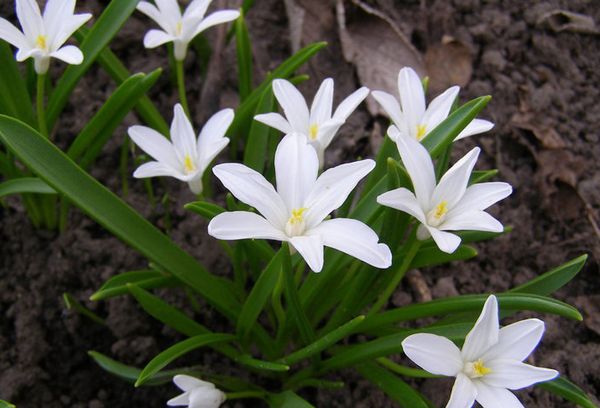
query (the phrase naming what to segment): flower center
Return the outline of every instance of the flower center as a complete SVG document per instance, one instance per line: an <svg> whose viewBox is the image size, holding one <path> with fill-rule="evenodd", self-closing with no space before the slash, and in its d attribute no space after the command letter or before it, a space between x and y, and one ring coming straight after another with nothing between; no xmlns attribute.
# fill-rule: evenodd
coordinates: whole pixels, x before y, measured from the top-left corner
<svg viewBox="0 0 600 408"><path fill-rule="evenodd" d="M185 174L189 174L195 172L196 170L197 169L195 164L190 156L191 155L185 155L184 162L184 170Z"/></svg>
<svg viewBox="0 0 600 408"><path fill-rule="evenodd" d="M312 124L309 129L309 136L310 140L316 140L319 128L318 124Z"/></svg>
<svg viewBox="0 0 600 408"><path fill-rule="evenodd" d="M421 141L426 134L426 125L417 125L417 134L416 136L418 141Z"/></svg>
<svg viewBox="0 0 600 408"><path fill-rule="evenodd" d="M180 20L176 25L176 36L180 36L182 34L183 24Z"/></svg>
<svg viewBox="0 0 600 408"><path fill-rule="evenodd" d="M38 35L36 40L36 44L37 48L44 49L42 50L47 50L47 37L44 35Z"/></svg>
<svg viewBox="0 0 600 408"><path fill-rule="evenodd" d="M440 225L445 219L445 215L447 214L448 210L448 204L445 200L440 202L437 206L430 211L427 216L427 221L430 226L436 227Z"/></svg>
<svg viewBox="0 0 600 408"><path fill-rule="evenodd" d="M464 370L465 374L471 378L479 378L491 373L492 370L484 365L482 358L474 362L470 362L465 365Z"/></svg>
<svg viewBox="0 0 600 408"><path fill-rule="evenodd" d="M304 219L304 212L308 209L303 207L302 208L294 209L292 210L291 215L287 222L285 226L285 231L288 236L291 237L302 235L306 226Z"/></svg>

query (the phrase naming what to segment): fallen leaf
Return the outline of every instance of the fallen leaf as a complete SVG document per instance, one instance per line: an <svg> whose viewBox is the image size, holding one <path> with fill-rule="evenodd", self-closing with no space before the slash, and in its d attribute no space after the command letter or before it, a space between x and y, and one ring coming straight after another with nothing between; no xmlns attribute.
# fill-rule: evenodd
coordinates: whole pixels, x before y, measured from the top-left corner
<svg viewBox="0 0 600 408"><path fill-rule="evenodd" d="M545 149L561 149L566 147L566 144L562 138L553 127L541 125L538 121L537 116L530 112L522 113L524 112L518 112L511 117L510 123L516 127L530 132L541 144Z"/></svg>
<svg viewBox="0 0 600 408"><path fill-rule="evenodd" d="M545 13L538 19L537 24L541 26L546 26L555 32L560 32L567 31L588 34L600 34L600 31L596 25L592 17L582 14L558 9Z"/></svg>
<svg viewBox="0 0 600 408"><path fill-rule="evenodd" d="M471 51L465 44L449 36L444 36L441 43L431 46L427 50L425 54L425 66L429 76L429 92L433 95L437 95L452 86L457 85L462 87L466 86L470 79L472 74L473 66Z"/></svg>

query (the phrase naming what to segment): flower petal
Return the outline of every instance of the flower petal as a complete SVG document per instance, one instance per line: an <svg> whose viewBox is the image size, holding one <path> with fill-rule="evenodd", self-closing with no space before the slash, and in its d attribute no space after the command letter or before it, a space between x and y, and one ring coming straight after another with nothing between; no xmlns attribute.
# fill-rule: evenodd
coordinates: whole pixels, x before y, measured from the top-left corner
<svg viewBox="0 0 600 408"><path fill-rule="evenodd" d="M174 41L175 37L163 31L155 29L151 29L153 30L148 31L144 37L144 48L155 48L159 46L169 42Z"/></svg>
<svg viewBox="0 0 600 408"><path fill-rule="evenodd" d="M498 342L481 357L486 361L497 359L511 359L521 361L528 357L538 344L544 332L545 327L544 322L538 319L533 318L520 321L501 328L499 333Z"/></svg>
<svg viewBox="0 0 600 408"><path fill-rule="evenodd" d="M425 215L416 198L413 192L405 188L398 188L382 194L377 197L377 202L382 205L396 209L407 213L416 218L419 222L424 223L426 222Z"/></svg>
<svg viewBox="0 0 600 408"><path fill-rule="evenodd" d="M224 212L214 217L210 222L208 226L208 233L215 238L225 240L254 239L267 239L283 241L288 239L282 231L277 229L263 217L255 213L244 211L235 211L233 212Z"/></svg>
<svg viewBox="0 0 600 408"><path fill-rule="evenodd" d="M179 395L167 401L167 405L170 406L188 406L190 402L190 395L189 391Z"/></svg>
<svg viewBox="0 0 600 408"><path fill-rule="evenodd" d="M183 14L183 20L192 19L202 19L204 16L212 0L193 0L186 8Z"/></svg>
<svg viewBox="0 0 600 408"><path fill-rule="evenodd" d="M467 125L459 134L455 139L455 141L469 136L486 132L490 130L494 127L493 123L489 121L480 119L475 119Z"/></svg>
<svg viewBox="0 0 600 408"><path fill-rule="evenodd" d="M456 163L444 174L435 188L431 197L431 206L437 205L445 200L450 211L460 200L466 191L470 176L479 154L480 150L478 147L475 147Z"/></svg>
<svg viewBox="0 0 600 408"><path fill-rule="evenodd" d="M350 115L355 111L357 107L368 95L370 91L367 87L362 87L355 91L343 100L338 106L334 113L332 118L336 120L341 122L345 122Z"/></svg>
<svg viewBox="0 0 600 408"><path fill-rule="evenodd" d="M445 408L471 408L478 394L475 384L466 376L461 373L459 373L453 386L450 398Z"/></svg>
<svg viewBox="0 0 600 408"><path fill-rule="evenodd" d="M170 167L179 172L181 172L183 165L177 158L175 151L171 143L162 135L153 129L143 126L133 126L128 129L128 133L132 140L145 152L158 161Z"/></svg>
<svg viewBox="0 0 600 408"><path fill-rule="evenodd" d="M425 125L428 133L440 124L443 120L447 118L460 89L458 86L454 86L449 88L431 101L425 112L421 122Z"/></svg>
<svg viewBox="0 0 600 408"><path fill-rule="evenodd" d="M320 175L314 184L310 186L310 191L307 195L303 205L307 208L306 217L307 229L312 228L319 224L322 220L334 210L340 207L344 202L350 193L356 186L375 166L375 161L368 159L364 160L343 164L327 170Z"/></svg>
<svg viewBox="0 0 600 408"><path fill-rule="evenodd" d="M417 333L409 336L402 341L403 352L416 364L423 369L433 374L448 376L455 376L460 373L464 365L461 356L459 348L450 340L442 336L426 333Z"/></svg>
<svg viewBox="0 0 600 408"><path fill-rule="evenodd" d="M310 118L309 120L310 124L321 124L327 121L331 118L333 101L334 86L334 82L332 78L326 78L321 84L315 96L310 109Z"/></svg>
<svg viewBox="0 0 600 408"><path fill-rule="evenodd" d="M50 56L61 60L69 64L78 65L82 63L84 58L83 54L79 48L75 46L71 45L67 45L54 52L50 53Z"/></svg>
<svg viewBox="0 0 600 408"><path fill-rule="evenodd" d="M177 0L155 0L155 2L161 15L161 21L163 21L167 29L166 31L171 33L175 33L177 24L179 22L182 20L181 10Z"/></svg>
<svg viewBox="0 0 600 408"><path fill-rule="evenodd" d="M269 182L259 173L241 164L235 163L225 163L213 167L213 173L234 196L239 200L255 208L273 225L282 231L289 216L285 204L280 196Z"/></svg>
<svg viewBox="0 0 600 408"><path fill-rule="evenodd" d="M462 350L462 354L464 361L468 361L472 362L477 360L483 356L490 348L498 342L499 330L498 304L495 295L490 295L484 304L483 309L479 317L472 330L467 335Z"/></svg>
<svg viewBox="0 0 600 408"><path fill-rule="evenodd" d="M137 168L133 174L134 178L143 178L154 177L169 176L179 178L180 174L170 167L161 162L155 161L151 161L141 165Z"/></svg>
<svg viewBox="0 0 600 408"><path fill-rule="evenodd" d="M39 7L35 0L16 0L16 13L25 35L30 42L35 42L38 35L44 34L42 31L44 26Z"/></svg>
<svg viewBox="0 0 600 408"><path fill-rule="evenodd" d="M293 129L297 132L306 133L309 126L309 111L305 99L295 86L288 81L283 79L275 79L272 84L274 94L283 110L286 118Z"/></svg>
<svg viewBox="0 0 600 408"><path fill-rule="evenodd" d="M338 250L356 258L377 268L384 269L390 267L392 260L392 256L390 250L386 244L378 243L379 238L375 232L368 226L362 222L354 219L339 218L325 221L320 224L309 232L311 234L321 234L324 245Z"/></svg>
<svg viewBox="0 0 600 408"><path fill-rule="evenodd" d="M429 208L432 195L436 186L436 182L433 163L428 151L414 138L404 134L400 134L396 141L402 161L413 183L416 197L421 207L424 209Z"/></svg>
<svg viewBox="0 0 600 408"><path fill-rule="evenodd" d="M499 232L503 232L503 225L491 215L483 211L477 210L459 213L455 211L448 213L446 219L438 228L441 230L467 230L478 231Z"/></svg>
<svg viewBox="0 0 600 408"><path fill-rule="evenodd" d="M425 96L423 86L421 80L413 69L409 67L405 67L400 70L398 78L398 83L401 107L406 121L411 132L411 134L416 131L417 125L421 124L423 116L425 112Z"/></svg>
<svg viewBox="0 0 600 408"><path fill-rule="evenodd" d="M466 190L463 196L457 204L452 208L451 212L464 212L474 210L484 210L499 201L509 196L512 192L512 187L510 184L502 182L487 182L485 183L479 183L469 186Z"/></svg>
<svg viewBox="0 0 600 408"><path fill-rule="evenodd" d="M27 43L26 39L22 32L15 26L5 19L0 17L0 38L18 48L26 47Z"/></svg>
<svg viewBox="0 0 600 408"><path fill-rule="evenodd" d="M292 209L298 209L306 206L306 199L314 184L317 177L319 165L316 151L307 143L306 139L302 134L294 133L284 137L278 146L275 155L275 170L277 187L277 191L287 206L287 211L291 213Z"/></svg>
<svg viewBox="0 0 600 408"><path fill-rule="evenodd" d="M334 118L327 121L320 126L319 127L316 140L319 144L322 150L326 149L339 129L339 128L345 123ZM313 141L310 142L314 143Z"/></svg>
<svg viewBox="0 0 600 408"><path fill-rule="evenodd" d="M392 95L388 93L381 91L372 91L371 94L382 107L386 112L394 124L398 125L404 122L404 116L401 110L400 105L397 99Z"/></svg>
<svg viewBox="0 0 600 408"><path fill-rule="evenodd" d="M503 388L498 388L489 386L482 381L478 381L475 385L477 390L477 402L482 405L483 408L525 408L513 393Z"/></svg>
<svg viewBox="0 0 600 408"><path fill-rule="evenodd" d="M532 366L516 360L504 359L499 359L486 362L486 366L492 371L480 379L490 386L516 390L527 387L533 384L551 380L557 377L559 373L556 370Z"/></svg>
<svg viewBox="0 0 600 408"><path fill-rule="evenodd" d="M288 122L283 116L278 113L268 113L264 114L255 115L254 119L266 125L276 129L286 134L294 132L292 128Z"/></svg>
<svg viewBox="0 0 600 408"><path fill-rule="evenodd" d="M198 388L193 390L190 395L190 403L189 408L218 408L226 399L226 395L221 391L215 388Z"/></svg>
<svg viewBox="0 0 600 408"><path fill-rule="evenodd" d="M202 387L215 389L215 385L209 382L203 381L195 377L183 374L178 374L173 377L173 383L184 392L190 391L195 388Z"/></svg>
<svg viewBox="0 0 600 408"><path fill-rule="evenodd" d="M237 19L240 15L239 11L235 10L220 10L222 11L217 11L211 14L201 21L201 22L196 28L188 39L189 40L193 39L197 35L203 31L213 26L231 21Z"/></svg>
<svg viewBox="0 0 600 408"><path fill-rule="evenodd" d="M322 270L324 259L324 251L322 239L320 235L312 235L310 236L296 236L289 239L289 241L294 248L298 251L312 271L317 273Z"/></svg>
<svg viewBox="0 0 600 408"><path fill-rule="evenodd" d="M423 224L427 230L430 234L433 239L440 250L446 253L453 253L457 249L461 242L461 238L454 234L439 230L438 228L432 227L426 224ZM425 231L421 231L421 234Z"/></svg>
<svg viewBox="0 0 600 408"><path fill-rule="evenodd" d="M178 103L174 106L174 115L170 129L170 135L175 150L181 162L184 162L186 157L188 157L195 163L196 163L198 151L196 137L191 123L184 111L182 105Z"/></svg>
<svg viewBox="0 0 600 408"><path fill-rule="evenodd" d="M61 16L59 18L58 26L56 29L56 35L50 36L49 40L51 43L49 49L52 50L56 50L60 48L73 34L76 31L89 20L92 18L92 14L87 13L83 14L71 15L67 17Z"/></svg>
<svg viewBox="0 0 600 408"><path fill-rule="evenodd" d="M231 109L223 109L212 116L206 123L202 129L198 137L197 147L198 153L198 164L202 171L206 168L223 149L229 143L229 139L224 135L234 119L234 111Z"/></svg>

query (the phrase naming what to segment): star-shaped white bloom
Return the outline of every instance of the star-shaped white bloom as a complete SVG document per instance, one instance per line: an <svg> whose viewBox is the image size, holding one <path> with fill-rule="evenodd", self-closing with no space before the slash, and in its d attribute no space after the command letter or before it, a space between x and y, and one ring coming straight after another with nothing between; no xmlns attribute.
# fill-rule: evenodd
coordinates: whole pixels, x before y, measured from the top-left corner
<svg viewBox="0 0 600 408"><path fill-rule="evenodd" d="M526 319L501 328L499 324L497 298L492 295L487 300L475 325L466 337L462 350L447 338L432 334L422 333L409 336L402 342L404 353L419 366L432 374L456 377L450 398L446 408L471 408L475 400L485 408L523 408L522 404L510 390L518 390L539 382L550 381L559 375L556 370L531 366L523 362L537 346L544 332L544 323L538 319Z"/></svg>
<svg viewBox="0 0 600 408"><path fill-rule="evenodd" d="M79 65L83 60L83 53L75 46L71 45L63 46L75 31L84 24L93 16L89 13L81 14L74 14L76 0L48 0L42 16L38 5L35 0L16 0L16 11L18 19L23 30L22 32L4 18L0 18L0 38L15 46L18 50L16 56L17 61L21 62L31 57L35 60L35 69L38 74L45 74L49 67L49 62L51 57L60 59L69 64Z"/></svg>
<svg viewBox="0 0 600 408"><path fill-rule="evenodd" d="M193 0L182 14L177 0L155 0L156 6L149 2L143 0L137 5L137 9L152 19L160 26L162 30L152 29L144 36L144 47L149 48L154 48L169 42L174 42L174 55L177 60L185 60L188 45L198 34L210 27L237 19L240 14L238 10L225 10L217 11L205 17L206 12L212 0Z"/></svg>
<svg viewBox="0 0 600 408"><path fill-rule="evenodd" d="M224 136L234 117L233 109L225 109L218 112L209 119L196 139L191 123L185 114L181 105L177 104L174 109L174 116L170 130L171 142L155 130L144 126L133 126L128 129L128 133L132 140L144 151L156 160L141 165L134 173L134 177L141 178L163 176L171 176L188 183L192 193L199 194L202 190L202 175L211 162L225 147L230 140Z"/></svg>
<svg viewBox="0 0 600 408"><path fill-rule="evenodd" d="M432 100L426 109L425 95L422 83L415 71L408 66L400 70L398 78L398 84L400 103L394 96L382 91L373 91L372 95L388 114L393 123L392 127L398 130L393 133L388 131L392 140L398 134L406 134L420 141L424 138L448 116L459 91L459 86L453 86ZM474 119L454 140L485 132L493 128L494 124L486 120Z"/></svg>
<svg viewBox="0 0 600 408"><path fill-rule="evenodd" d="M362 87L343 100L332 115L334 84L333 79L327 78L322 83L314 98L310 111L304 98L297 88L287 80L279 79L274 80L272 85L274 94L284 111L285 118L278 113L268 113L255 116L256 120L281 131L285 134L298 133L304 135L312 146L316 149L321 167L323 166L324 150L328 147L336 133L359 104L365 99L369 92L368 88Z"/></svg>
<svg viewBox="0 0 600 408"><path fill-rule="evenodd" d="M412 181L415 193L405 188L400 188L384 193L377 198L377 203L409 213L421 223L417 232L417 237L422 240L427 238L431 235L439 248L446 253L453 253L462 241L459 236L445 231L468 230L499 232L503 231L502 224L483 210L511 194L512 188L509 184L502 182L494 182L480 183L468 186L470 176L480 151L478 147L473 149L444 174L437 185L433 162L427 150L413 137L400 133L395 138L402 161Z"/></svg>
<svg viewBox="0 0 600 408"><path fill-rule="evenodd" d="M234 163L221 164L213 168L214 174L237 199L255 208L262 215L246 211L224 212L213 218L208 227L208 233L218 239L233 240L254 238L287 241L299 252L313 271L318 272L322 270L324 246L328 246L348 254L378 268L388 268L391 264L391 252L385 244L378 243L378 236L371 228L358 220L342 218L324 220L330 213L341 206L360 180L375 167L374 160L364 160L345 164L329 169L317 177L319 165L316 151L307 144L305 137L299 134L291 134L284 137L277 148L275 156L275 167L277 190L259 173L243 165Z"/></svg>
<svg viewBox="0 0 600 408"><path fill-rule="evenodd" d="M177 375L173 377L173 382L185 393L173 398L167 402L167 406L187 406L190 408L218 408L226 399L225 394L214 386L214 384L197 379L197 378L186 375Z"/></svg>

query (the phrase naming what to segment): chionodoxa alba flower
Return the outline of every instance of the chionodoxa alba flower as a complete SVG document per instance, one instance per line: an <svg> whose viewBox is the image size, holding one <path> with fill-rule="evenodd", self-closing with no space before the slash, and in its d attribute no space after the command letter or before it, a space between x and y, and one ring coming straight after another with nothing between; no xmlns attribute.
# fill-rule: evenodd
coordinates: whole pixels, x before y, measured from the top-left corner
<svg viewBox="0 0 600 408"><path fill-rule="evenodd" d="M511 194L512 188L508 183L500 182L479 183L468 186L471 173L480 152L479 148L475 147L446 172L437 184L432 159L424 146L412 137L404 134L398 134L396 140L400 156L414 187L414 193L403 187L384 193L377 198L378 203L410 214L420 222L417 232L417 238L423 240L431 236L441 251L453 253L461 243L460 237L447 231L468 230L495 232L503 231L502 224L483 210Z"/></svg>
<svg viewBox="0 0 600 408"><path fill-rule="evenodd" d="M202 193L202 175L211 162L225 147L229 143L229 139L224 136L234 117L233 109L225 109L218 112L209 119L196 139L192 125L183 110L182 105L178 104L174 108L174 116L170 130L171 142L155 130L144 126L133 126L128 129L128 133L131 138L138 146L155 160L141 165L134 173L134 177L141 178L164 176L174 177L188 183L190 190L196 194Z"/></svg>
<svg viewBox="0 0 600 408"><path fill-rule="evenodd" d="M486 301L480 316L471 331L467 334L462 350L447 338L433 334L421 333L408 336L402 343L404 353L419 366L432 374L456 377L449 401L445 408L471 408L475 400L485 408L523 408L522 404L510 390L518 390L539 382L549 381L557 377L558 372L552 369L534 367L523 362L537 346L544 332L544 322L538 319L527 319L499 328L498 301L492 294Z"/></svg>
<svg viewBox="0 0 600 408"><path fill-rule="evenodd" d="M285 136L278 146L275 155L275 167L277 190L259 173L241 164L233 163L220 164L213 168L214 174L236 198L256 209L260 214L247 211L224 212L212 219L208 227L208 233L218 239L233 240L254 238L287 241L296 249L315 273L322 270L325 245L348 254L378 268L388 268L391 264L391 252L385 244L379 243L377 234L367 225L357 220L344 218L325 220L330 213L341 206L360 180L375 167L374 160L364 160L343 164L327 170L318 176L319 163L315 150L308 144L304 136L295 133Z"/></svg>
<svg viewBox="0 0 600 408"><path fill-rule="evenodd" d="M15 46L18 50L16 56L17 61L21 62L29 58L34 58L36 74L44 74L48 71L50 58L57 58L69 64L77 65L82 63L84 57L81 51L74 45L63 46L73 33L89 20L93 16L89 13L81 14L74 14L76 0L48 0L42 16L38 5L35 0L16 0L16 11L18 19L23 30L22 32L4 18L0 18L0 38Z"/></svg>
<svg viewBox="0 0 600 408"><path fill-rule="evenodd" d="M167 406L186 406L190 408L217 408L225 401L226 397L224 393L215 387L212 383L206 382L191 376L185 375L174 375L173 381L184 393L167 401Z"/></svg>

